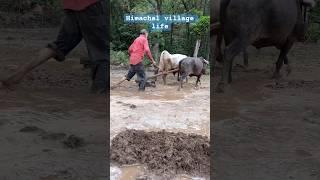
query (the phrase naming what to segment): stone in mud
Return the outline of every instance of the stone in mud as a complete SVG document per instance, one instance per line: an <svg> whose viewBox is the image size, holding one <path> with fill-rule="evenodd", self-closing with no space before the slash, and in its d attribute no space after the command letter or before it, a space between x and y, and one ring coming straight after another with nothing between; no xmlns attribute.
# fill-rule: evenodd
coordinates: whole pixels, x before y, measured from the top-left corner
<svg viewBox="0 0 320 180"><path fill-rule="evenodd" d="M210 161L210 143L208 138L198 135L179 133L173 133L164 131L158 132L147 132L140 130L127 130L120 133L112 140L111 151L111 160L121 165L135 164L137 163L147 165L148 168L156 174L176 174L183 173L191 175L198 175L205 176L209 175Z"/></svg>
<svg viewBox="0 0 320 180"><path fill-rule="evenodd" d="M129 104L118 101L118 102L116 103L121 104L125 106L129 106L132 110L133 109L137 108L137 106L133 104Z"/></svg>
<svg viewBox="0 0 320 180"><path fill-rule="evenodd" d="M43 132L45 131L41 129L36 126L26 126L22 128L18 131L23 132L29 133L34 132Z"/></svg>
<svg viewBox="0 0 320 180"><path fill-rule="evenodd" d="M137 106L133 104L132 105L131 103L130 108L133 109L137 108Z"/></svg>
<svg viewBox="0 0 320 180"><path fill-rule="evenodd" d="M78 148L84 145L84 139L76 136L74 135L70 135L67 139L63 141L63 142L66 147L74 149L74 148Z"/></svg>
<svg viewBox="0 0 320 180"><path fill-rule="evenodd" d="M43 149L42 152L52 152L54 150L50 149Z"/></svg>

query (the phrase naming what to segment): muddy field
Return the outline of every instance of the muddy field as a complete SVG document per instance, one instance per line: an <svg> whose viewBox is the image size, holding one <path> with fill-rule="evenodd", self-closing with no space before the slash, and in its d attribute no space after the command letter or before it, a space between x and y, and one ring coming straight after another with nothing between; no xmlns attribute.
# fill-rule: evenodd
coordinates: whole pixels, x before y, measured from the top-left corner
<svg viewBox="0 0 320 180"><path fill-rule="evenodd" d="M136 164L138 163L146 165L148 169L164 177L169 178L176 174L189 174L201 176L210 174L210 143L208 137L192 134L178 133L162 131L154 132L146 132L142 130L127 130L120 133L112 140L111 153L111 160L118 163L119 165Z"/></svg>
<svg viewBox="0 0 320 180"><path fill-rule="evenodd" d="M0 141L1 145L0 152L0 179L40 179L44 180L67 179L106 179L106 171L107 163L105 159L106 155L106 113L105 96L90 94L89 90L88 71L83 69L78 58L86 54L83 44L67 58L65 63L59 63L53 60L29 74L19 86L13 91L8 92L0 90ZM0 29L0 79L15 71L18 65L26 62L32 59L39 49L55 38L58 29Z"/></svg>
<svg viewBox="0 0 320 180"><path fill-rule="evenodd" d="M278 51L271 48L259 50L250 50L249 58L250 68L245 71L239 67L234 70L234 81L225 94L215 94L212 99L214 105L213 138L213 146L214 152L212 156L213 160L213 179L222 180L287 180L320 180L320 174L320 80L320 63L319 59L320 53L320 44L297 44L289 56L293 71L288 77L284 76L280 81L272 80L273 64L277 59ZM220 79L218 70L215 77L215 83ZM242 60L238 59L237 63L241 64Z"/></svg>
<svg viewBox="0 0 320 180"><path fill-rule="evenodd" d="M209 138L210 136L210 93L209 76L203 76L201 85L199 89L194 89L194 86L196 78L190 78L188 82L181 91L177 91L178 85L175 77L171 74L167 77L168 85L164 86L161 78L158 79L156 88L150 87L146 89L146 92L138 92L138 87L134 80L122 84L117 88L111 91L111 119L110 123L111 129L111 141L120 133L128 129L144 130L146 134L153 132L158 132L163 130L174 133L194 134L200 135ZM159 170L165 170L165 167L159 165L156 170L147 167L149 163L128 163L128 166L124 165L120 166L116 161L112 161L111 168L111 179L120 180L134 180L141 177L146 177L154 179L167 179L163 176L156 175ZM171 175L171 179L187 179L209 179L209 173L199 173L190 172L184 173L181 171ZM111 80L113 84L118 81L126 74L127 70L122 68L113 67L111 71ZM170 143L176 138L180 135L174 134L172 138L168 138ZM164 142L167 136L163 136L159 141ZM148 156L152 156L153 151L145 151L149 153ZM153 72L149 71L146 73L151 76ZM155 155L153 160L160 158ZM138 147L142 149L141 144ZM185 146L186 150L189 147ZM194 174L198 174L196 177Z"/></svg>

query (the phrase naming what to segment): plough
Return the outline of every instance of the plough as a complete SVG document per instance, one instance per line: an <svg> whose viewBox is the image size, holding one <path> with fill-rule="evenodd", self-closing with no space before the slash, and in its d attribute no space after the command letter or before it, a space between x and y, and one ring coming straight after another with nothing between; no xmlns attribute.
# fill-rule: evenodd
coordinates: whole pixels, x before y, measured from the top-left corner
<svg viewBox="0 0 320 180"><path fill-rule="evenodd" d="M158 74L147 77L146 80L149 80L162 75L170 73L176 72L180 69L174 69L169 71L158 73ZM126 77L123 77L121 80L110 87L111 89L115 89L117 87L125 81L126 81Z"/></svg>
<svg viewBox="0 0 320 180"><path fill-rule="evenodd" d="M169 71L168 71L156 74L156 75L151 76L147 77L147 80L152 79L159 76L170 73L177 72L178 72L179 69L174 69Z"/></svg>

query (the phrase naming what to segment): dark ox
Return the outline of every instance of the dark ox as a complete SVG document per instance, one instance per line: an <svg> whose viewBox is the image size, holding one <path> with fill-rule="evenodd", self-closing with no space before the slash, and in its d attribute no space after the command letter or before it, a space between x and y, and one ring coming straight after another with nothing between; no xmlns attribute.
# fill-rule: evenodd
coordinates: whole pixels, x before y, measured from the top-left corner
<svg viewBox="0 0 320 180"><path fill-rule="evenodd" d="M183 59L179 62L178 81L180 82L178 90L180 90L182 88L183 80L187 78L187 76L196 76L197 78L196 83L196 87L198 87L198 84L200 81L201 76L206 73L205 70L205 65L209 65L209 62L203 58L201 57L197 58L193 57L188 57Z"/></svg>
<svg viewBox="0 0 320 180"><path fill-rule="evenodd" d="M273 46L280 50L280 54L276 63L276 69L274 73L274 77L280 77L280 71L283 64L284 63L288 64L287 54L292 47L294 42L303 40L307 28L308 14L308 8L315 5L315 0L221 0L220 7L220 17L219 19L221 31L226 45L223 56L224 67L222 73L221 80L218 85L217 90L219 92L224 92L224 85L232 82L231 71L234 57L247 48L247 46L252 45L257 48Z"/></svg>

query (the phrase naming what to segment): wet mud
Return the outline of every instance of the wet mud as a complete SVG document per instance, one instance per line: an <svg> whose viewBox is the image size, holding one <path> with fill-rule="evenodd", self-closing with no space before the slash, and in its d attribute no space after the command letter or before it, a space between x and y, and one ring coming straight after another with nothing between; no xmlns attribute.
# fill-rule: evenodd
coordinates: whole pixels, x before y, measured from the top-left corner
<svg viewBox="0 0 320 180"><path fill-rule="evenodd" d="M319 143L320 135L320 128L319 123L320 113L320 78L318 74L320 70L319 54L320 44L296 44L288 56L292 71L288 77L285 71L286 66L283 67L282 78L278 79L272 79L274 64L280 51L270 48L258 50L250 49L249 54L249 67L247 71L237 67L233 73L233 81L224 94L215 93L212 99L214 106L214 119L212 123L213 140L213 179L226 180L242 179L259 180L282 180L291 179L316 180L320 179ZM220 79L220 71L216 70L214 80L214 87ZM241 64L242 60L238 57L236 61Z"/></svg>
<svg viewBox="0 0 320 180"><path fill-rule="evenodd" d="M101 157L106 157L106 130L105 97L101 95L90 94L89 71L80 64L80 57L85 56L87 52L82 42L71 54L67 56L65 62L57 62L52 59L26 76L20 84L10 91L0 90L0 141L1 145L0 152L0 179L23 179L27 180L42 179L50 180L65 179L107 179L106 174L107 161ZM33 59L41 48L45 47L50 41L55 39L58 29L0 29L0 80L16 71L19 66Z"/></svg>
<svg viewBox="0 0 320 180"><path fill-rule="evenodd" d="M68 138L63 141L64 145L69 148L73 148L71 149L77 148L83 146L85 142L83 138L78 137L74 135L70 135Z"/></svg>
<svg viewBox="0 0 320 180"><path fill-rule="evenodd" d="M157 132L148 132L140 130L127 130L120 133L112 140L111 151L111 160L121 165L140 164L146 165L151 171L158 175L165 175L168 177L178 174L187 174L195 176L199 175L208 176L210 169L210 143L208 138L203 136L192 134L176 133L163 131Z"/></svg>

